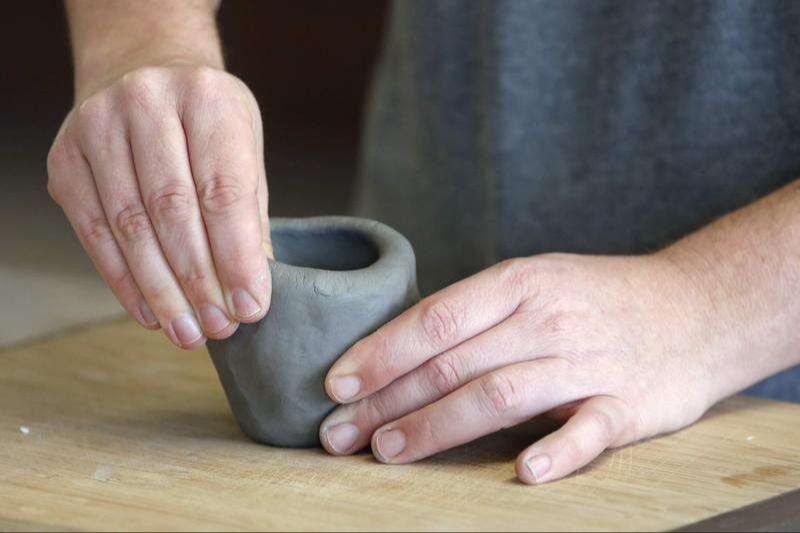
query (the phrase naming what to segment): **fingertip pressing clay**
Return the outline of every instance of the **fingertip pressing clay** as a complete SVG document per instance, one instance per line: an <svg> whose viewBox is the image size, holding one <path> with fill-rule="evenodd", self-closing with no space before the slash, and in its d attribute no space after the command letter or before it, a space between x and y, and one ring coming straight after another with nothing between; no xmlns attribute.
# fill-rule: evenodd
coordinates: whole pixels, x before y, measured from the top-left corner
<svg viewBox="0 0 800 533"><path fill-rule="evenodd" d="M269 312L259 323L241 325L235 334L226 340L208 342L208 348L235 417L244 433L256 441L277 446L306 447L319 445L318 428L323 419L335 406L324 390L324 379L330 367L350 346L399 314L418 300L415 257L411 245L400 233L378 222L350 217L318 217L299 219L271 219L271 237L276 256L269 264L272 280L272 296Z"/></svg>

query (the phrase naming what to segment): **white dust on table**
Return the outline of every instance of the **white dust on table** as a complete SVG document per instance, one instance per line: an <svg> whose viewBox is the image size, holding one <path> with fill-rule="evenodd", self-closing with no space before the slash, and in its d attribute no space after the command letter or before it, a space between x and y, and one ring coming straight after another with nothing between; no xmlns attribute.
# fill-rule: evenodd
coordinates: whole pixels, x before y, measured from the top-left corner
<svg viewBox="0 0 800 533"><path fill-rule="evenodd" d="M112 478L113 472L111 468L104 466L99 466L95 471L92 477L95 480L103 482L107 482Z"/></svg>
<svg viewBox="0 0 800 533"><path fill-rule="evenodd" d="M19 431L24 435L29 435L30 433L30 428L26 426L20 426Z"/></svg>

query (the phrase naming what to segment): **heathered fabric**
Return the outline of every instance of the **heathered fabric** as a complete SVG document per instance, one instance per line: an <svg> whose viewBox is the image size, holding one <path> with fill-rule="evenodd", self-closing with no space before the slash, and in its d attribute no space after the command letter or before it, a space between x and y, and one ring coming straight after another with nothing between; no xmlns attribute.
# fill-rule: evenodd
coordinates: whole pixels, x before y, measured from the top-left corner
<svg viewBox="0 0 800 533"><path fill-rule="evenodd" d="M426 294L506 258L555 251L580 253L627 254L654 251L720 216L771 192L800 174L800 2L738 1L701 2L553 0L403 0L394 2L384 48L376 74L369 107L357 212L392 225L410 239L418 255L420 287ZM800 368L772 379L757 390L763 395L800 400Z"/></svg>

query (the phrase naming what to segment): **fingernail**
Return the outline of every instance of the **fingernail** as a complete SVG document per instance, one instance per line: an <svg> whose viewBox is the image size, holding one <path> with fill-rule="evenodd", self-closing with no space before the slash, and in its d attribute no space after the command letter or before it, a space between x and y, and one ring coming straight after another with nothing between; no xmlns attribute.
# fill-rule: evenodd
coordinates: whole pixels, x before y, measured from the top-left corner
<svg viewBox="0 0 800 533"><path fill-rule="evenodd" d="M337 453L346 453L355 443L359 435L359 430L354 424L348 423L342 423L325 430L324 437L330 447Z"/></svg>
<svg viewBox="0 0 800 533"><path fill-rule="evenodd" d="M203 325L203 329L210 334L215 334L225 329L231 324L231 320L226 315L219 307L211 304L204 304L199 307L200 318Z"/></svg>
<svg viewBox="0 0 800 533"><path fill-rule="evenodd" d="M143 320L146 326L150 327L154 327L158 325L158 321L156 317L152 311L149 306L145 301L141 301L139 305L139 309Z"/></svg>
<svg viewBox="0 0 800 533"><path fill-rule="evenodd" d="M375 439L376 445L375 453L382 462L388 462L393 458L399 455L405 449L406 443L406 438L404 432L398 429L392 429L378 434Z"/></svg>
<svg viewBox="0 0 800 533"><path fill-rule="evenodd" d="M261 311L261 307L253 297L246 291L242 289L237 289L232 294L233 305L238 318L245 319L255 316Z"/></svg>
<svg viewBox="0 0 800 533"><path fill-rule="evenodd" d="M180 343L185 346L193 344L202 337L202 332L197 322L194 317L188 314L183 314L176 318L172 322L172 327Z"/></svg>
<svg viewBox="0 0 800 533"><path fill-rule="evenodd" d="M355 397L361 391L361 383L359 378L354 375L346 375L333 378L330 386L331 392L337 401L343 402Z"/></svg>
<svg viewBox="0 0 800 533"><path fill-rule="evenodd" d="M525 460L524 464L534 479L537 484L543 481L545 475L550 471L552 463L550 457L544 454L531 457Z"/></svg>

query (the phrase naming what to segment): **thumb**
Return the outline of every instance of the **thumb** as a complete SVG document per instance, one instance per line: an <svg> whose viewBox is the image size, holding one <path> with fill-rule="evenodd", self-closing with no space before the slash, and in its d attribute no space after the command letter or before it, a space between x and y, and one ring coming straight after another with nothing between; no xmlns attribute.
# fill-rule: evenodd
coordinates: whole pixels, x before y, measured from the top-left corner
<svg viewBox="0 0 800 533"><path fill-rule="evenodd" d="M519 480L527 484L539 484L557 480L574 472L592 461L608 448L621 446L630 441L630 413L628 407L621 400L606 396L599 396L587 400L580 406L572 417L558 430L542 439L522 452L517 459L515 467Z"/></svg>

